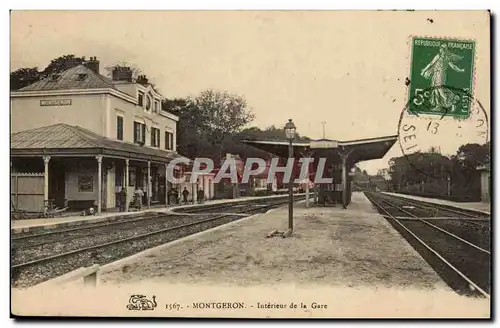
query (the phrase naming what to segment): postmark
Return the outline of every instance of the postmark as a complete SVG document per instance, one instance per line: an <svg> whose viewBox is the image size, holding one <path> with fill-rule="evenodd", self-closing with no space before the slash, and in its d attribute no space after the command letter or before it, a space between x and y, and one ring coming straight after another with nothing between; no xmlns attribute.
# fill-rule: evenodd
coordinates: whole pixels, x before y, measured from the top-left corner
<svg viewBox="0 0 500 328"><path fill-rule="evenodd" d="M418 115L426 115L447 116L459 118L467 118L471 113L473 89L475 62L475 40L464 40L440 38L412 37L411 44L410 80L407 98L412 100L408 105L408 110L412 113Z"/></svg>
<svg viewBox="0 0 500 328"><path fill-rule="evenodd" d="M398 141L401 151L406 158L409 164L419 171L418 165L414 165L419 159L420 155L426 153L437 153L445 156L449 156L455 154L460 146L474 143L482 145L489 141L489 124L487 112L481 102L462 90L446 87L441 87L452 91L457 95L467 100L469 104L469 112L467 117L456 117L447 115L446 111L439 115L434 115L430 117L426 115L413 113L410 109L411 104L416 97L410 98L404 109L402 110L398 124ZM442 178L437 174L433 174L428 172L421 172L422 173L433 178ZM431 88L425 91L434 89Z"/></svg>

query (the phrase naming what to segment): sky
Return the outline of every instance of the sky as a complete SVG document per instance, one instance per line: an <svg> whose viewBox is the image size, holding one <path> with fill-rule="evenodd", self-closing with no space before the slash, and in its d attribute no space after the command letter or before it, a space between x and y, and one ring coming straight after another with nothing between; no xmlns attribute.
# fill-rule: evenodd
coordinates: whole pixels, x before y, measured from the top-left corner
<svg viewBox="0 0 500 328"><path fill-rule="evenodd" d="M31 12L14 10L11 15L11 71L23 67L38 66L41 70L53 59L64 54L90 57L95 55L101 63L101 73L105 73L104 66L125 62L141 69L167 98L193 96L206 89L227 91L244 96L257 118L249 125L263 128L272 125L283 126L289 119L293 119L300 134L314 139L323 137L323 122L325 122L325 138L337 140L350 140L397 135L401 130L398 124L407 100L405 79L410 75L410 36L434 36L476 40L476 51L474 96L481 101L485 115L489 117L490 100L489 59L489 19L486 12L335 11L204 11L86 11ZM452 153L460 143L458 139L472 140L477 133L474 120L462 123L450 122L447 130L436 139L428 133L421 137L429 121L420 121L419 140L429 139L445 152ZM372 173L386 166L390 157L402 155L397 142L383 159L361 163L360 167Z"/></svg>

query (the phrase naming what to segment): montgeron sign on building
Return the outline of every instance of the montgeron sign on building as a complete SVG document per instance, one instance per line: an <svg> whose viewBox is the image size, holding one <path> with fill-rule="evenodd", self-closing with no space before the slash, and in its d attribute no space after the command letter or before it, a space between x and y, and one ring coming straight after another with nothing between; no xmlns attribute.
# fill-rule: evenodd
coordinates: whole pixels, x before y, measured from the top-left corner
<svg viewBox="0 0 500 328"><path fill-rule="evenodd" d="M40 106L70 106L71 104L71 99L51 99L47 100L40 100Z"/></svg>

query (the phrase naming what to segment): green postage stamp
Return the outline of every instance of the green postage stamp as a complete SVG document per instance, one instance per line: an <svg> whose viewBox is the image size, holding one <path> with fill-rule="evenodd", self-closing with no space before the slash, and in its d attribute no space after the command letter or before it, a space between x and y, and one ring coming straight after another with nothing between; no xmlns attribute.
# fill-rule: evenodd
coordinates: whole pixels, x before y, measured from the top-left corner
<svg viewBox="0 0 500 328"><path fill-rule="evenodd" d="M472 98L474 70L475 48L475 41L436 38L412 37L410 74L409 99L408 111L412 114L425 114L465 118L469 117Z"/></svg>

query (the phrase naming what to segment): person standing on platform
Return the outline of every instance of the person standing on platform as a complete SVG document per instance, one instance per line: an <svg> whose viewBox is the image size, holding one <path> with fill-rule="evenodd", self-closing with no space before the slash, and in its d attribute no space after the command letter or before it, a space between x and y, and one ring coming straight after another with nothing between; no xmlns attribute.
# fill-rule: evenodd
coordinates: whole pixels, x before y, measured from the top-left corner
<svg viewBox="0 0 500 328"><path fill-rule="evenodd" d="M203 204L201 203L205 203L204 202L205 195L203 190L201 189L199 189L197 195L198 203Z"/></svg>
<svg viewBox="0 0 500 328"><path fill-rule="evenodd" d="M125 211L127 199L126 187L121 187L120 194L120 211L123 212Z"/></svg>
<svg viewBox="0 0 500 328"><path fill-rule="evenodd" d="M189 192L187 189L187 187L184 187L184 189L182 193L183 197L183 200L184 204L188 204L188 200Z"/></svg>
<svg viewBox="0 0 500 328"><path fill-rule="evenodd" d="M142 205L144 193L143 192L137 185L134 193L135 195L135 201L137 209L140 210L142 209Z"/></svg>

